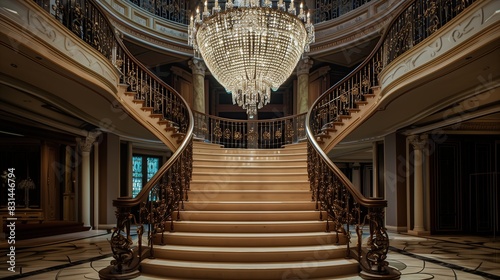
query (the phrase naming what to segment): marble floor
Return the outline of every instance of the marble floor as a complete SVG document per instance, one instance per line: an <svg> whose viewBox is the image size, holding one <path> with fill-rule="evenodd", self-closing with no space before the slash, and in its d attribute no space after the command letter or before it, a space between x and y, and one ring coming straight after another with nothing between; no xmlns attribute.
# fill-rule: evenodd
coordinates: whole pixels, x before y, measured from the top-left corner
<svg viewBox="0 0 500 280"><path fill-rule="evenodd" d="M402 274L401 279L407 280L434 279L457 279L461 280L488 279L500 279L500 238L469 236L443 236L419 237L403 234L390 233L391 239L391 245L388 260L391 266L398 268ZM0 242L2 253L0 260L0 279L21 279L44 280L55 279L62 280L99 279L98 271L108 265L112 258L108 241L110 234L102 230L93 230L87 232L16 241L16 263L15 272L8 271L8 243L4 240ZM348 279L362 279L357 277Z"/></svg>

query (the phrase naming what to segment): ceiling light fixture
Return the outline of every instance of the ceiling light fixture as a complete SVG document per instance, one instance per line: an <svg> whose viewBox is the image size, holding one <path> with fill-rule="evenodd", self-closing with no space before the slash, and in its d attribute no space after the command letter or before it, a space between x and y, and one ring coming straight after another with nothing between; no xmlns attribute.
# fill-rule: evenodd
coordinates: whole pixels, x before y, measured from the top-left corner
<svg viewBox="0 0 500 280"><path fill-rule="evenodd" d="M227 92L232 94L233 104L237 104L247 111L249 118L253 118L258 110L271 101L271 90L276 91L291 74L295 68L302 54L309 51L310 44L315 41L314 28L311 22L309 12L306 16L301 3L298 16L292 0L287 10L284 1L280 0L274 9L270 0L264 0L262 7L258 0L244 0L234 3L230 0L226 2L224 12L220 6L216 0L210 14L206 0L203 13L197 9L195 18L191 17L189 28L188 43L194 47L195 58L201 55L207 67L215 78L224 86Z"/></svg>

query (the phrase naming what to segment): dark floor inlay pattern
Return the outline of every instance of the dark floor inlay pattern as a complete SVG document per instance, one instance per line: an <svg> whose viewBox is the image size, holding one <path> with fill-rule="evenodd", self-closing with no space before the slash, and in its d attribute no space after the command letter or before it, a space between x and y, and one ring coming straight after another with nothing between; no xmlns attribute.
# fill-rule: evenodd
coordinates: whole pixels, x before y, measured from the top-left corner
<svg viewBox="0 0 500 280"><path fill-rule="evenodd" d="M400 254L408 256L424 261L432 263L446 267L455 270L457 270L485 277L488 279L498 279L500 280L500 276L495 275L481 271L476 270L480 267L476 267L476 269L471 269L453 264L448 263L438 260L419 255L400 249L390 246L389 249Z"/></svg>
<svg viewBox="0 0 500 280"><path fill-rule="evenodd" d="M87 263L92 262L110 257L114 254L108 254L104 255L98 256L83 260L67 263L68 264L59 265L43 269L33 271L26 273L22 273L22 269L19 274L1 279L11 280L9 279L18 279L22 278L36 275L48 272L60 270L70 267Z"/></svg>

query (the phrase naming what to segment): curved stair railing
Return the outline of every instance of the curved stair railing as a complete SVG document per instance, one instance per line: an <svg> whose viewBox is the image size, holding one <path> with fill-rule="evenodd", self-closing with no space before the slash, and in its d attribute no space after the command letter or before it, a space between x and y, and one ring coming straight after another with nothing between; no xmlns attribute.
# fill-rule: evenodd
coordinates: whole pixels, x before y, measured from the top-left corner
<svg viewBox="0 0 500 280"><path fill-rule="evenodd" d="M46 5L47 1L35 0L41 7L54 15L56 19L84 41L97 50L117 68L120 73L122 86L126 88L126 93L142 104L142 108L134 110L144 110L150 112L150 117L165 125L164 137L159 138L167 145L173 146L174 141L167 138L178 136L180 139L172 156L147 183L135 198L127 197L120 197L112 202L116 209L117 224L111 235L110 243L114 259L109 266L98 272L101 279L130 279L140 275L139 268L140 262L145 258L153 256L153 240L160 233L173 227L173 220L178 218L179 212L187 195L191 179L192 167L192 135L194 124L192 113L184 99L178 93L145 67L128 51L99 5L92 0L57 1L52 6ZM134 226L137 234L137 245L132 242L132 230ZM142 240L146 233L146 241ZM143 120L138 120L147 125Z"/></svg>
<svg viewBox="0 0 500 280"><path fill-rule="evenodd" d="M376 46L367 59L348 75L321 95L312 106L306 117L306 132L308 139L308 171L311 188L318 210L327 215L327 220L332 220L327 223L328 230L344 234L350 239L352 229L356 234L356 249L347 248L347 256L355 257L360 263L362 277L366 279L396 279L400 277L398 271L390 267L386 260L389 247L389 237L384 225L384 210L387 206L387 201L381 198L366 198L359 192L342 172L326 155L332 147L341 140L345 134L337 132L337 128L347 130L345 127L340 128L354 113L362 115L361 120L369 117L375 106L364 109L363 105L380 92L378 76L384 68L402 54L428 37L474 2L474 0L456 1L439 0L435 1L413 0L402 5L397 15L390 23ZM368 226L368 237L365 245L363 245L363 230ZM351 126L359 125L359 120Z"/></svg>

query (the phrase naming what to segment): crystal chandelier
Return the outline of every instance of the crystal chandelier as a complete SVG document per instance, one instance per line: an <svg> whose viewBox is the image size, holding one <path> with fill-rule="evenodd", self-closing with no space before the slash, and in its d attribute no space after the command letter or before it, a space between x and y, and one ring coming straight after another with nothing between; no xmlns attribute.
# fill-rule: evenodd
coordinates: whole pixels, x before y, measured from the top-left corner
<svg viewBox="0 0 500 280"><path fill-rule="evenodd" d="M237 104L247 111L249 118L253 118L258 110L271 101L271 90L276 91L283 82L290 76L303 53L309 51L310 44L314 42L314 27L311 23L309 14L305 14L301 3L298 16L292 0L287 10L282 0L277 3L277 8L272 8L271 0L264 0L263 5L259 5L259 0L244 0L234 3L230 0L226 2L224 12L220 7L217 0L215 2L211 14L205 1L203 14L197 9L195 18L191 17L189 28L188 43L193 46L196 57L201 56L212 74L227 91L232 94L233 104Z"/></svg>

